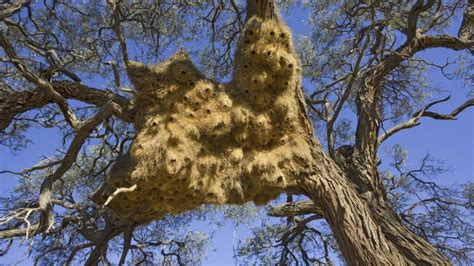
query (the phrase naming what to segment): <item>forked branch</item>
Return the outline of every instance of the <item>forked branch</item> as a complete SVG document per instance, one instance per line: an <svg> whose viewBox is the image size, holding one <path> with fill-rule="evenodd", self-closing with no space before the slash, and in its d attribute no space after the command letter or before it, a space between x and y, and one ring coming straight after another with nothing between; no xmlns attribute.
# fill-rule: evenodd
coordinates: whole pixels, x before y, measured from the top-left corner
<svg viewBox="0 0 474 266"><path fill-rule="evenodd" d="M61 164L54 173L46 178L41 185L39 200L39 205L41 212L40 226L39 231L48 231L54 223L54 219L52 207L52 185L67 172L75 161L78 153L81 149L83 144L91 132L105 119L106 119L115 113L121 113L121 108L115 104L110 102L104 106L91 118L85 122L77 132L76 135L71 143Z"/></svg>
<svg viewBox="0 0 474 266"><path fill-rule="evenodd" d="M29 5L31 1L29 0L20 0L18 1L12 1L15 3L9 4L4 4L2 5L7 5L2 7L3 10L0 11L0 20L2 20L11 16L20 11L21 9L22 8Z"/></svg>
<svg viewBox="0 0 474 266"><path fill-rule="evenodd" d="M23 76L27 80L35 84L39 87L47 92L49 96L58 106L62 112L66 120L71 126L72 128L77 129L80 125L80 121L76 117L73 111L68 104L66 99L54 89L50 82L33 73L18 55L14 48L3 34L0 34L0 45L8 56L10 58L2 60L12 63Z"/></svg>
<svg viewBox="0 0 474 266"><path fill-rule="evenodd" d="M474 106L474 99L470 99L455 109L450 113L446 114L442 114L434 112L428 111L428 109L435 105L439 103L449 101L450 97L445 98L428 104L418 111L413 114L409 120L396 125L388 130L378 138L378 143L380 144L388 138L394 134L400 131L420 125L419 119L423 117L428 117L439 120L456 120L456 116L469 107Z"/></svg>
<svg viewBox="0 0 474 266"><path fill-rule="evenodd" d="M50 83L56 92L66 99L72 99L80 101L100 107L106 104L111 100L123 110L121 113L116 113L121 119L127 122L133 122L133 118L132 111L133 107L128 99L118 95L114 95L110 92L105 90L101 90L77 83L68 81L56 81ZM16 116L31 110L43 107L53 102L48 93L43 89L38 87L38 88L31 90L22 90L17 92L5 93L4 95L0 95L0 131L5 130Z"/></svg>

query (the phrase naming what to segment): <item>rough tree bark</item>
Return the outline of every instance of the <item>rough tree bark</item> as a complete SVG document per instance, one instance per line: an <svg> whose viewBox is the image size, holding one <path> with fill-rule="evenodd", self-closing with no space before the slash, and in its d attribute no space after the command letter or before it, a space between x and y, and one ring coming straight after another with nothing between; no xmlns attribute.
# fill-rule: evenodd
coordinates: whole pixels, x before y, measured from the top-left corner
<svg viewBox="0 0 474 266"><path fill-rule="evenodd" d="M311 198L317 208L322 210L323 216L329 224L346 261L350 265L450 265L449 261L437 249L405 227L392 209L387 205L383 188L379 180L376 164L376 150L379 119L372 114L378 114L378 109L374 110L377 100L377 90L373 88L365 88L371 93L360 93L358 99L360 105L372 108L360 108L365 119L364 124L359 124L358 133L363 140L357 148L353 160L344 166L327 156L314 133L305 109L301 111L302 119L312 134L308 135L308 141L313 143L313 163L306 176L300 180L298 186L289 190L299 192ZM247 14L257 15L269 19L277 18L279 13L275 9L274 0L247 0ZM304 105L303 91L299 87L300 102Z"/></svg>

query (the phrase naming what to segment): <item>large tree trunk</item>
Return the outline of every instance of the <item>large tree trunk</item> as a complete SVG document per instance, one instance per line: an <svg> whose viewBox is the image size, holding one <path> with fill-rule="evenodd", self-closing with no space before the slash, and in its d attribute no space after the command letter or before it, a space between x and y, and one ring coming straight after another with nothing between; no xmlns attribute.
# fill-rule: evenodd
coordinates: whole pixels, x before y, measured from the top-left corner
<svg viewBox="0 0 474 266"><path fill-rule="evenodd" d="M300 120L308 130L309 134L307 141L313 144L313 158L311 167L295 189L313 200L316 206L323 210L323 216L330 226L344 258L349 265L451 265L446 257L424 239L416 235L403 225L396 213L387 205L385 191L378 175L377 164L377 136L379 123L376 115L370 119L370 111L366 110L367 128L358 128L358 134L365 134L364 139L374 143L362 143L356 150L354 158L348 165L332 159L326 155L315 134L305 106L303 89L299 86L297 94L302 107ZM256 0L260 5L250 4L253 0L247 0L247 9L249 14L271 14L268 19L275 19L275 12L265 11L254 11L253 8L275 8L272 0ZM376 106L377 96L373 94L371 98L360 97L359 101L365 101L363 105Z"/></svg>
<svg viewBox="0 0 474 266"><path fill-rule="evenodd" d="M307 176L301 180L296 190L312 199L317 207L323 210L323 216L330 226L344 258L349 265L451 265L446 257L424 239L416 235L403 225L396 213L386 203L385 192L378 175L375 149L369 153L373 157L368 156L357 150L351 161L345 162L335 161L327 156L318 141L312 129L312 135L308 136L308 142L313 142L313 165ZM311 123L306 111L302 111L303 120L307 128L311 128ZM299 94L303 103L303 90Z"/></svg>
<svg viewBox="0 0 474 266"><path fill-rule="evenodd" d="M317 206L323 210L324 217L330 226L344 258L349 265L433 265L449 265L448 261L438 250L423 239L413 233L403 225L398 217L391 208L384 203L372 203L363 195L359 194L347 176L332 159L328 158L323 152L315 150L315 164L309 176L301 181L299 188L302 192L313 200Z"/></svg>

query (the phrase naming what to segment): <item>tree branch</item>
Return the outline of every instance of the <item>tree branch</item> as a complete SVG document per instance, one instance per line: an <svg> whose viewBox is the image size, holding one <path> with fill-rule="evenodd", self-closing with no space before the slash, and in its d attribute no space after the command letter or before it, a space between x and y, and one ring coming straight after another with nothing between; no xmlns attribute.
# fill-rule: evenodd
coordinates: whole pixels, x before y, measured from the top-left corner
<svg viewBox="0 0 474 266"><path fill-rule="evenodd" d="M125 264L127 255L131 247L132 238L133 236L134 229L132 226L132 228L125 230L123 233L124 242L123 247L122 253L120 258L119 265L123 265Z"/></svg>
<svg viewBox="0 0 474 266"><path fill-rule="evenodd" d="M62 112L66 120L71 126L72 128L77 129L80 125L80 121L76 117L73 111L69 106L66 99L60 94L54 90L53 86L49 82L38 76L33 73L28 67L20 58L14 48L3 34L0 34L0 46L2 46L5 52L9 57L7 61L13 64L23 76L27 80L35 84L40 88L44 89L55 103L56 103Z"/></svg>
<svg viewBox="0 0 474 266"><path fill-rule="evenodd" d="M283 217L300 215L315 214L322 218L323 218L323 210L315 205L312 200L304 200L306 201L291 202L280 205L276 207L272 207L268 212L269 216L279 217Z"/></svg>
<svg viewBox="0 0 474 266"><path fill-rule="evenodd" d="M61 164L52 175L49 175L41 184L39 200L39 206L41 210L41 214L39 231L48 231L54 223L54 219L52 207L52 185L67 172L75 161L78 154L84 142L87 138L92 130L96 128L103 120L109 117L114 113L121 113L120 107L110 101L109 103L105 105L91 118L82 124L71 143Z"/></svg>
<svg viewBox="0 0 474 266"><path fill-rule="evenodd" d="M127 122L133 122L133 117L132 112L133 106L127 98L117 95L115 95L110 92L90 87L80 84L68 81L60 81L51 83L55 91L62 95L66 99L73 99L95 105L95 106L100 107L104 105L110 100L124 111L115 115ZM33 109L40 108L53 102L46 91L40 88L37 88L31 91L21 91L0 95L0 131L5 130L11 122L15 116Z"/></svg>
<svg viewBox="0 0 474 266"><path fill-rule="evenodd" d="M412 40L416 38L417 30L417 25L418 19L420 14L426 11L434 5L435 1L436 0L429 0L427 4L424 4L425 0L417 0L417 1L412 7L408 15L408 20L406 32L407 38L407 42L411 42Z"/></svg>
<svg viewBox="0 0 474 266"><path fill-rule="evenodd" d="M2 20L11 16L20 11L21 9L22 8L30 4L30 0L20 0L18 1L13 1L16 3L10 4L0 4L0 20Z"/></svg>
<svg viewBox="0 0 474 266"><path fill-rule="evenodd" d="M380 62L371 73L375 73L370 76L370 80L369 84L373 86L379 84L387 74L400 65L404 61L411 58L416 53L427 49L436 48L445 48L457 51L464 50L472 50L474 44L474 40L464 39L448 35L436 35L432 36L420 36L416 38L409 43L406 43L400 47L392 54Z"/></svg>
<svg viewBox="0 0 474 266"><path fill-rule="evenodd" d="M64 264L65 265L71 265L71 263L78 252L84 249L89 248L94 246L93 243L86 243L77 246L73 249L67 258L67 259Z"/></svg>
<svg viewBox="0 0 474 266"><path fill-rule="evenodd" d="M361 64L367 49L370 41L367 39L362 49L359 53L356 63L355 63L353 72L350 78L347 86L342 96L338 102L336 102L335 110L333 115L329 117L327 125L327 129L328 149L331 158L335 158L334 139L334 125L346 101L349 97L352 92L353 87L360 73L359 74Z"/></svg>
<svg viewBox="0 0 474 266"><path fill-rule="evenodd" d="M135 183L134 185L128 188L124 187L118 188L108 197L106 201L103 205L104 208L118 195L121 193L131 192L135 190L137 187L137 185Z"/></svg>
<svg viewBox="0 0 474 266"><path fill-rule="evenodd" d="M474 46L474 40L464 39L448 35L436 35L434 36L423 36L418 39L414 47L414 52L422 51L423 50L433 48L446 48L451 49L456 51L465 50L472 50Z"/></svg>
<svg viewBox="0 0 474 266"><path fill-rule="evenodd" d="M429 111L427 110L434 105L439 103L448 101L451 98L449 97L433 102L425 106L421 109L415 113L413 115L408 121L399 124L395 126L388 130L378 138L379 145L388 138L399 131L414 127L420 125L419 119L422 117L429 117L434 119L443 120L455 120L457 115L467 108L473 106L474 106L474 98L467 101L448 114L441 114Z"/></svg>
<svg viewBox="0 0 474 266"><path fill-rule="evenodd" d="M124 228L119 227L109 224L107 224L101 235L94 244L96 246L95 247L89 255L84 265L90 266L94 265L98 265L100 258L106 254L107 249L109 241L122 232L123 232Z"/></svg>
<svg viewBox="0 0 474 266"><path fill-rule="evenodd" d="M6 230L1 230L0 233L0 239L12 238L21 236L30 235L32 234L38 229L39 225L40 224L35 224L28 227L14 229Z"/></svg>
<svg viewBox="0 0 474 266"><path fill-rule="evenodd" d="M364 154L374 162L376 162L375 158L376 154L375 150L379 142L377 136L381 122L380 119L380 98L381 94L380 90L382 82L384 82L386 76L403 62L411 58L418 52L432 48L445 48L457 51L464 50L472 50L474 45L474 40L467 39L446 35L425 36L420 33L415 36L411 39L409 39L394 52L388 56L379 63L370 71L366 73L364 84L357 97L357 106L359 115L356 134L356 147L359 152ZM471 14L467 11L464 15Z"/></svg>
<svg viewBox="0 0 474 266"><path fill-rule="evenodd" d="M108 4L110 4L112 8L113 12L113 29L118 39L120 46L124 62L127 69L128 70L130 66L130 64L127 47L126 41L120 23L121 10L120 9L120 3L118 3L114 0L107 0Z"/></svg>

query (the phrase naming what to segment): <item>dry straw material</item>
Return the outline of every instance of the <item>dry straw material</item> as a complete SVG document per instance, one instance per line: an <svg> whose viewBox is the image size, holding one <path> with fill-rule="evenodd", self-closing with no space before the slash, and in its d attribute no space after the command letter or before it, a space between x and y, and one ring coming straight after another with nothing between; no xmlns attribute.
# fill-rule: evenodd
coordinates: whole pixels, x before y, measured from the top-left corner
<svg viewBox="0 0 474 266"><path fill-rule="evenodd" d="M107 206L121 218L139 222L157 219L168 213L174 214L194 209L203 204L241 204L250 201L263 205L276 197L289 186L294 186L311 157L310 145L306 138L308 131L301 117L303 105L299 97L301 68L292 46L291 33L285 25L277 20L264 20L256 16L248 20L237 47L233 82L220 84L204 76L192 63L185 52L179 52L165 62L150 66L132 62L129 73L137 92L138 112L135 123L137 134L129 152L118 160L111 169L108 180L95 194L94 199L99 204L103 204L109 199ZM120 193L114 193L121 188L126 188Z"/></svg>

